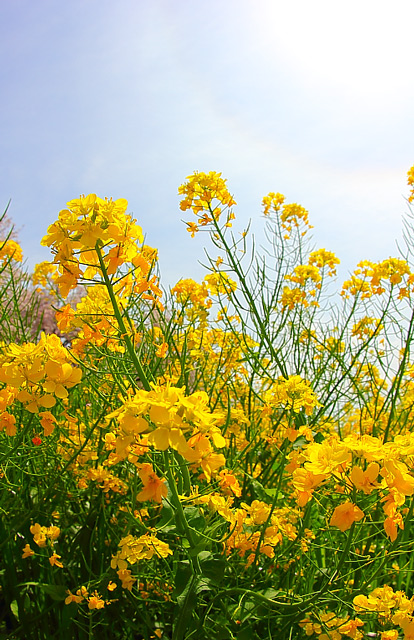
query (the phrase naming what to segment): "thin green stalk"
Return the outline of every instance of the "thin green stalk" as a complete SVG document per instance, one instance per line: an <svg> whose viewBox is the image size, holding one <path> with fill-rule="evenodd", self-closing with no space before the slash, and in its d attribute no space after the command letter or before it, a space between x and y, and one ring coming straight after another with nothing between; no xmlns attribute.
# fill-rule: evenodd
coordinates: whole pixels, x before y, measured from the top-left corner
<svg viewBox="0 0 414 640"><path fill-rule="evenodd" d="M144 371L126 327L115 295L114 290L107 271L99 245L98 241L95 248L97 253L104 281L106 287L111 300L111 302L116 319L123 338L127 347L128 352L134 365L145 390L150 392L151 386Z"/></svg>
<svg viewBox="0 0 414 640"><path fill-rule="evenodd" d="M283 377L287 378L288 376L286 369L275 350L272 342L268 338L268 327L265 326L260 315L257 310L253 296L247 284L245 275L229 246L223 233L214 215L209 203L209 208L213 219L216 231L229 259L231 267L238 277L242 287L242 292L248 303L250 312L254 318L259 330L258 332L260 336L264 338L267 344L273 360L277 363Z"/></svg>
<svg viewBox="0 0 414 640"><path fill-rule="evenodd" d="M164 460L169 486L172 496L171 495L172 503L177 513L177 523L182 534L184 534L188 540L192 548L195 548L197 544L192 531L187 522L177 489L170 462L170 452L166 451L164 453Z"/></svg>

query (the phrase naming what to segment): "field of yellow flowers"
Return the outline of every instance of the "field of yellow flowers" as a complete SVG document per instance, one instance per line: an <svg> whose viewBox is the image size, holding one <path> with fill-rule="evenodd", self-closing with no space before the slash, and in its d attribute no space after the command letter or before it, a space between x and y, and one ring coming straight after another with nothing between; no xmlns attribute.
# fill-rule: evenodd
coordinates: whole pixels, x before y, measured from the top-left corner
<svg viewBox="0 0 414 640"><path fill-rule="evenodd" d="M308 211L275 192L262 198L267 247L256 248L248 230L234 232L236 203L220 173L194 173L178 188L190 235L205 231L210 244L205 280L181 279L168 293L161 289L156 249L145 245L142 229L127 212L127 200L102 199L93 193L68 202L41 242L51 250L51 260L37 265L31 276L23 270L21 248L10 233L0 241L0 638L33 640L54 639L185 640L414 639L413 554L414 513L414 309L414 224L406 218L406 255L376 263L363 260L338 290L335 279L338 259L330 250L310 248ZM409 202L414 202L414 167L408 172Z"/></svg>

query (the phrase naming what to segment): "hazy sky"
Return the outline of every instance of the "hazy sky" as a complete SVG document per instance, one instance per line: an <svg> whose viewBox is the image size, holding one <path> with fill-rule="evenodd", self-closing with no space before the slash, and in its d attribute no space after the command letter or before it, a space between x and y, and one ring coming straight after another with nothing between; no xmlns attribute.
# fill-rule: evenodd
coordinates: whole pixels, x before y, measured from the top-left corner
<svg viewBox="0 0 414 640"><path fill-rule="evenodd" d="M406 172L414 162L414 86L412 81L414 4L411 0L349 0L345 3L328 0L74 0L0 0L1 100L0 208L12 199L10 213L20 231L21 243L30 265L50 257L48 250L38 246L41 238L69 199L92 192L102 196L125 197L152 245L158 247L164 284L172 284L181 277L203 277L198 264L206 236L192 240L182 224L177 187L192 171L221 171L237 201L235 230L242 230L251 217L256 234L262 235L261 198L270 191L279 191L309 209L315 244L335 251L342 260L344 277L363 258L379 260L398 253L394 241L401 236L401 217L408 208L404 199L408 194Z"/></svg>

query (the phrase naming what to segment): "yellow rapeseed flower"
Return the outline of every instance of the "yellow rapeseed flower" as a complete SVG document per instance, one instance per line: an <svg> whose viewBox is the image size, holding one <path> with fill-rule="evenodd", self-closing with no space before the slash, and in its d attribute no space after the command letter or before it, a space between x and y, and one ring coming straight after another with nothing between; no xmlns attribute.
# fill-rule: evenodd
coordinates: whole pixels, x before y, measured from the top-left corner
<svg viewBox="0 0 414 640"><path fill-rule="evenodd" d="M330 525L337 527L343 532L350 528L353 523L357 522L363 518L364 514L362 510L356 505L350 501L346 501L346 502L339 505L335 508L330 520Z"/></svg>

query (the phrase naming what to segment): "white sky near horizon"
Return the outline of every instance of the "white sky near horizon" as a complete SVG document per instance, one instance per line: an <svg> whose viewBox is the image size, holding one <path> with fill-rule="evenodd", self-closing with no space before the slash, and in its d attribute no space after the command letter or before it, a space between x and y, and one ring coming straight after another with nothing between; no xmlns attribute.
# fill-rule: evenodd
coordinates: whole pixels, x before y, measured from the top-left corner
<svg viewBox="0 0 414 640"><path fill-rule="evenodd" d="M68 200L85 193L124 198L146 234L147 243L159 248L162 283L172 285L181 277L204 277L199 262L208 243L205 235L192 240L180 219L192 219L179 210L178 186L192 171L221 171L237 201L235 232L243 230L251 217L253 231L262 238L261 198L270 191L283 192L289 202L298 202L309 210L315 245L335 251L342 262L341 273L343 277L362 259L380 260L398 253L395 241L401 238L402 217L407 211L407 171L414 163L414 89L412 79L412 25L414 21L414 3L410 0L381 1L353 0L343 3L321 0L211 0L207 3L185 0L76 0L66 3L53 0L0 0L1 164L0 209L11 199L10 214L16 225L29 267L50 256L39 242Z"/></svg>

